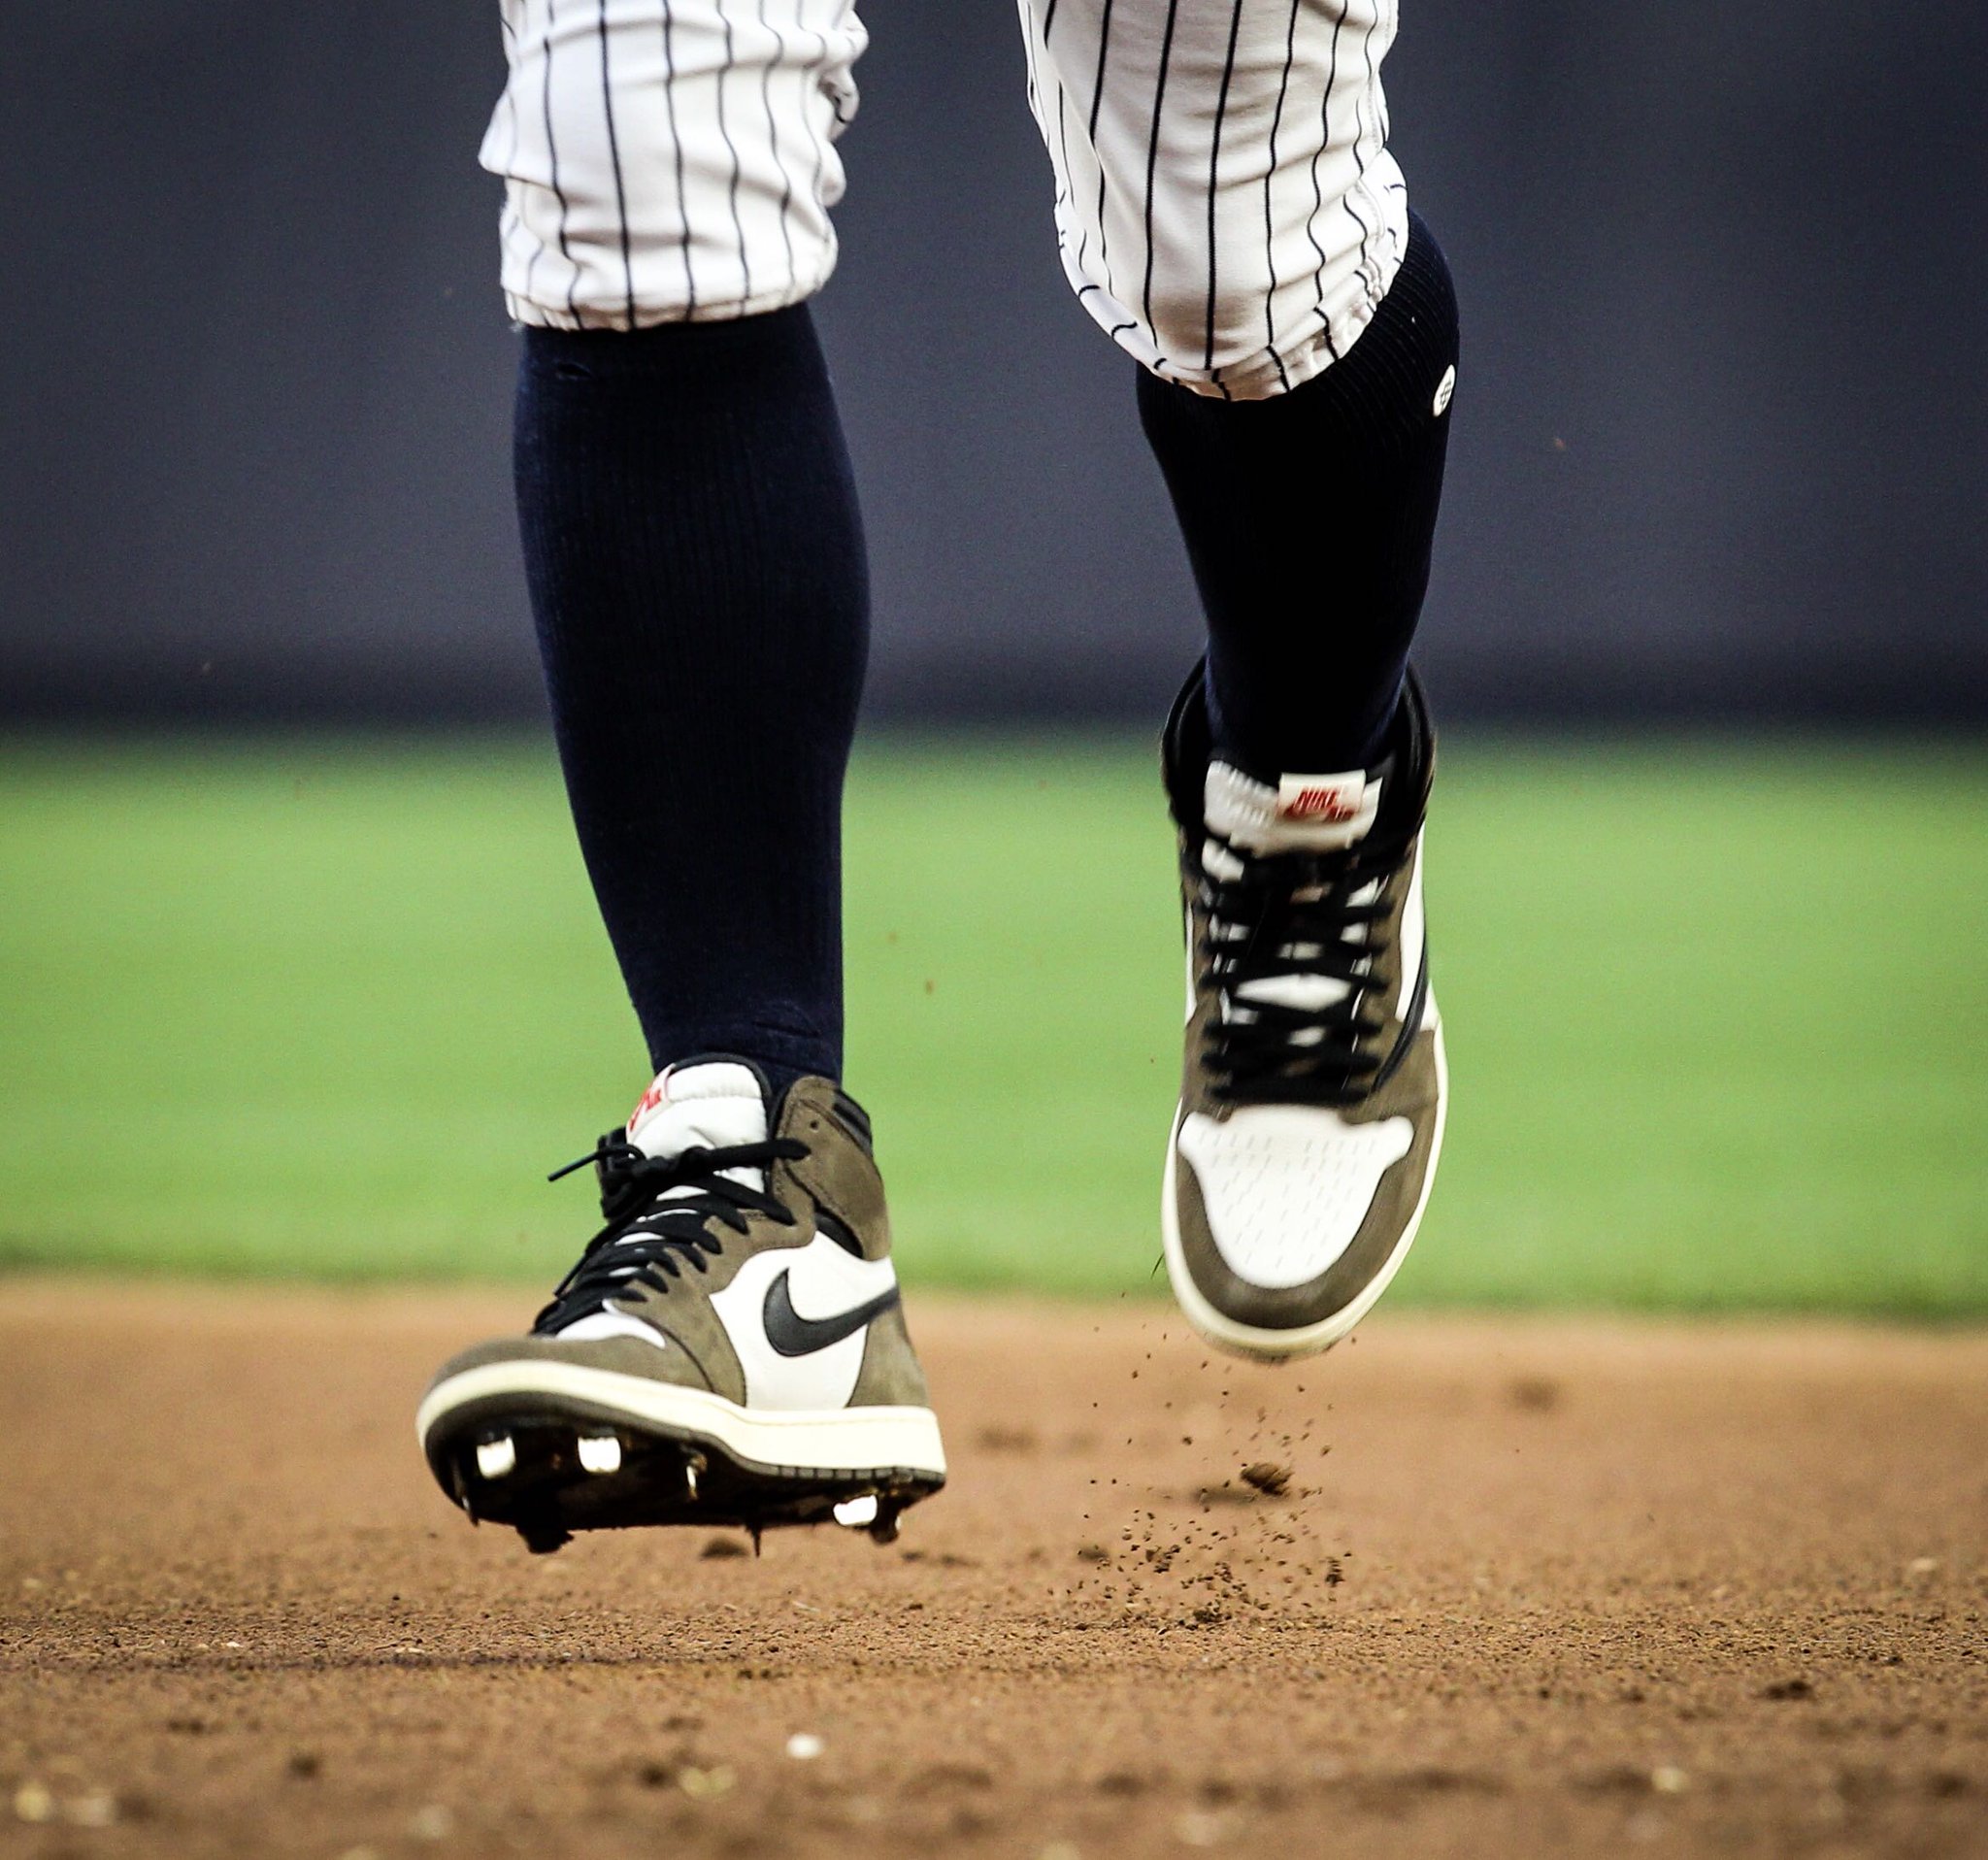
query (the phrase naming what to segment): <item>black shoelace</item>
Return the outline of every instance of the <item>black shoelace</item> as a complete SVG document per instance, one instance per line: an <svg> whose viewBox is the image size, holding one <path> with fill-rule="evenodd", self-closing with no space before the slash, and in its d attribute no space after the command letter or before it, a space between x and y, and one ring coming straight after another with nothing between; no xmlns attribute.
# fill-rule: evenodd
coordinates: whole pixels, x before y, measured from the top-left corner
<svg viewBox="0 0 1988 1860"><path fill-rule="evenodd" d="M776 1160L800 1160L810 1153L808 1146L790 1138L719 1147L695 1146L668 1159L651 1158L616 1131L603 1136L592 1152L552 1173L551 1181L591 1164L597 1171L605 1222L534 1322L534 1334L550 1334L607 1308L610 1300L640 1285L666 1295L687 1267L706 1274L709 1257L722 1251L722 1238L710 1230L711 1222L744 1235L748 1229L748 1212L758 1212L790 1227L796 1219L772 1194L725 1177L724 1170L769 1167Z"/></svg>
<svg viewBox="0 0 1988 1860"><path fill-rule="evenodd" d="M1367 1098L1393 1063L1378 1044L1386 1022L1368 1011L1375 969L1388 947L1380 931L1389 908L1383 895L1355 903L1355 894L1391 877L1409 847L1411 834L1374 831L1352 848L1324 852L1255 853L1211 835L1215 846L1241 868L1231 879L1200 873L1207 926L1197 950L1203 987L1226 994L1226 1012L1211 1016L1205 1031L1204 1056L1215 1098L1232 1103L1300 1103L1345 1107ZM1344 996L1319 1009L1299 1008L1242 993L1249 983L1292 977L1328 978L1345 984Z"/></svg>

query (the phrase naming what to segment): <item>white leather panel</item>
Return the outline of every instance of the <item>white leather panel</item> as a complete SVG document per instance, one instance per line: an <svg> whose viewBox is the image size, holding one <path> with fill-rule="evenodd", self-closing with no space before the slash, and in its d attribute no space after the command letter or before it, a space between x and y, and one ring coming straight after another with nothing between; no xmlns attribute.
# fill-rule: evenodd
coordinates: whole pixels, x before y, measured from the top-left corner
<svg viewBox="0 0 1988 1860"><path fill-rule="evenodd" d="M559 1340L569 1342L589 1342L623 1336L631 1337L660 1348L666 1346L666 1339L648 1323L613 1306L564 1326L556 1335Z"/></svg>
<svg viewBox="0 0 1988 1860"><path fill-rule="evenodd" d="M796 1357L781 1356L767 1340L763 1312L768 1290L781 1272L789 1273L788 1293L799 1317L817 1321L853 1310L888 1292L896 1282L890 1260L865 1261L818 1232L805 1247L769 1249L748 1259L728 1285L710 1299L723 1324L744 1371L748 1408L826 1410L847 1405L861 1370L868 1325L821 1349Z"/></svg>

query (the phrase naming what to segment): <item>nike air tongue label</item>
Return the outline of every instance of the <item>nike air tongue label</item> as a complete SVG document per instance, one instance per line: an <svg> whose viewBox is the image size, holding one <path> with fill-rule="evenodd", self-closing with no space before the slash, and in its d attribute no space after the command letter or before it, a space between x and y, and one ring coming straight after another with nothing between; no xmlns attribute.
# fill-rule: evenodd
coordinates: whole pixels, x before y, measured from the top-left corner
<svg viewBox="0 0 1988 1860"><path fill-rule="evenodd" d="M1344 849L1363 839L1378 815L1384 777L1360 770L1332 774L1283 776L1276 786L1258 781L1217 758L1209 763L1205 783L1205 817L1210 831L1240 850L1272 853Z"/></svg>
<svg viewBox="0 0 1988 1860"><path fill-rule="evenodd" d="M766 1136L766 1111L759 1081L751 1069L741 1063L720 1060L666 1067L638 1102L626 1125L628 1140L652 1157L669 1158L694 1146L722 1147L762 1142Z"/></svg>
<svg viewBox="0 0 1988 1860"><path fill-rule="evenodd" d="M627 1121L627 1134L632 1140L638 1127L649 1113L660 1108L668 1099L668 1081L670 1073L667 1067L647 1088L638 1102Z"/></svg>
<svg viewBox="0 0 1988 1860"><path fill-rule="evenodd" d="M1279 820L1304 825L1368 828L1377 811L1379 782L1370 782L1364 770L1335 775L1285 775L1280 781L1276 812Z"/></svg>
<svg viewBox="0 0 1988 1860"><path fill-rule="evenodd" d="M791 1358L814 1353L849 1337L898 1303L901 1294L896 1286L849 1310L822 1318L806 1318L796 1312L792 1302L788 1272L782 1270L769 1286L763 1306L763 1323L768 1342L780 1356Z"/></svg>

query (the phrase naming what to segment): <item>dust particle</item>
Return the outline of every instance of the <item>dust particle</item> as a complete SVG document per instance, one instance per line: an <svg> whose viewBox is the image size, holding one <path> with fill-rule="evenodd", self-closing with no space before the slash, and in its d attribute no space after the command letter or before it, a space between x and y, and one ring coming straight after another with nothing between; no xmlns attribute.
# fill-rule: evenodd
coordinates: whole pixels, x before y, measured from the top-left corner
<svg viewBox="0 0 1988 1860"><path fill-rule="evenodd" d="M1243 1505L1251 1502L1249 1492L1236 1487L1232 1481L1224 1480L1220 1486L1205 1486L1198 1489L1195 1497L1204 1508L1212 1505Z"/></svg>
<svg viewBox="0 0 1988 1860"><path fill-rule="evenodd" d="M744 1559L748 1553L745 1545L729 1538L713 1537L706 1542L700 1552L700 1560Z"/></svg>
<svg viewBox="0 0 1988 1860"><path fill-rule="evenodd" d="M687 1766L677 1773L676 1784L686 1796L699 1801L715 1800L731 1792L737 1781L737 1773L730 1766L719 1764L706 1768Z"/></svg>
<svg viewBox="0 0 1988 1860"><path fill-rule="evenodd" d="M1035 1450L1038 1444L1036 1435L1028 1429L998 1425L989 1425L981 1429L977 1438L977 1445L989 1451L1029 1452Z"/></svg>
<svg viewBox="0 0 1988 1860"><path fill-rule="evenodd" d="M965 1790L982 1790L993 1786L995 1777L988 1770L978 1765L963 1762L941 1762L924 1767L911 1777L905 1785L906 1794L913 1797L938 1793L950 1793Z"/></svg>

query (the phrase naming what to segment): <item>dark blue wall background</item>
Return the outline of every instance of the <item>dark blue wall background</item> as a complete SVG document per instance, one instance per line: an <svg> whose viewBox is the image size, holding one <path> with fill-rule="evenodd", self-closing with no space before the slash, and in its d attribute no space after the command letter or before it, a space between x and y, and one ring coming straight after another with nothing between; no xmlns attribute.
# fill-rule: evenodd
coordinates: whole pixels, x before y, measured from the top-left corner
<svg viewBox="0 0 1988 1860"><path fill-rule="evenodd" d="M1392 73L1398 149L1466 291L1467 344L1448 515L1422 656L1451 714L1988 716L1988 12L1785 0L1716 10L1528 0L1411 0ZM0 77L8 315L0 390L0 717L529 714L539 703L508 508L506 436L512 343L493 290L496 187L473 159L499 76L494 8L422 0L276 9L248 0L69 0L14 22ZM1190 588L1134 422L1127 365L1065 297L1047 221L1047 174L1023 104L1018 37L1006 0L874 0L841 274L822 306L866 490L877 562L878 711L1146 714L1165 697L1195 639Z"/></svg>

